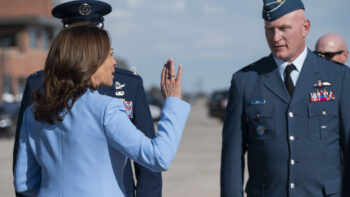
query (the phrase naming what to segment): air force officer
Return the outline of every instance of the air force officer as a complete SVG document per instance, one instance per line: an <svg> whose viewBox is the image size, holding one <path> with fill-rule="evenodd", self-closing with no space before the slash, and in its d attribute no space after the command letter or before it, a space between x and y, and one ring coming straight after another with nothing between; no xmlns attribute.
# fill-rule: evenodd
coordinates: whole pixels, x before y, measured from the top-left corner
<svg viewBox="0 0 350 197"><path fill-rule="evenodd" d="M344 151L344 158L349 159L350 116L350 74L348 68L325 60L314 54L306 47L305 40L310 28L310 21L304 17L304 6L301 0L264 0L263 15L265 22L265 31L268 44L272 54L242 69L233 75L231 83L229 98L223 130L223 138L221 172L221 196L230 197L243 197L243 189L244 155L248 152L248 164L249 178L245 191L249 197L330 197L350 196L344 192L349 182L347 174L349 170L349 164L343 164L345 172L343 178L341 172L341 151ZM341 195L342 184L346 187Z"/></svg>

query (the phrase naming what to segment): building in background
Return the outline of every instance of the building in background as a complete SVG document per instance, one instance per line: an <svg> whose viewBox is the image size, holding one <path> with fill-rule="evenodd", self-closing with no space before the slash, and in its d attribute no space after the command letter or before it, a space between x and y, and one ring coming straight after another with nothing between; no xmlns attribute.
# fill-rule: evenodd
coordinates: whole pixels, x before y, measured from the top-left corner
<svg viewBox="0 0 350 197"><path fill-rule="evenodd" d="M25 80L28 75L43 68L46 56L51 42L61 26L60 22L51 16L51 9L61 1L57 0L0 0L0 102L14 102L20 100L25 86Z"/></svg>

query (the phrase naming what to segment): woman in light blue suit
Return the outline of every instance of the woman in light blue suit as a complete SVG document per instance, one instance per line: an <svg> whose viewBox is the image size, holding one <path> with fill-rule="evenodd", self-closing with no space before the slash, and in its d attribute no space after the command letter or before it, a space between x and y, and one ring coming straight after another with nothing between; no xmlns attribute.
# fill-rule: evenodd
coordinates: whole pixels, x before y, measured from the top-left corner
<svg viewBox="0 0 350 197"><path fill-rule="evenodd" d="M125 195L123 184L123 171L127 156L128 157L154 171L163 171L168 169L177 151L188 114L190 110L190 105L181 100L181 77L182 67L180 66L176 78L174 70L173 59L169 60L164 66L161 77L162 92L166 99L158 126L157 138L149 139L132 124L128 118L127 107L121 100L98 94L96 88L103 86L111 86L113 82L113 76L115 61L107 32L94 26L84 25L76 25L62 30L53 42L47 57L45 65L45 73L42 89L38 90L33 93L34 104L26 109L20 134L20 143L15 171L14 184L17 192L30 196L40 196L49 197L53 196L116 197Z"/></svg>

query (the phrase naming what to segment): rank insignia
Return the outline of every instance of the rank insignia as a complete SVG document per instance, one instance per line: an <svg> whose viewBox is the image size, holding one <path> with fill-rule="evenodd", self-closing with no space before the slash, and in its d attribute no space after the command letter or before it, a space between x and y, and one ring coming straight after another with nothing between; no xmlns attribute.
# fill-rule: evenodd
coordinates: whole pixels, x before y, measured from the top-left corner
<svg viewBox="0 0 350 197"><path fill-rule="evenodd" d="M266 129L267 128L262 127L264 126L259 125L259 127L258 125L256 130L258 135L262 136L263 134L264 136L264 133Z"/></svg>
<svg viewBox="0 0 350 197"><path fill-rule="evenodd" d="M329 92L325 89L320 91L319 90L315 90L317 91L315 92L310 93L310 101L312 102L329 101L335 101L335 96L333 91L329 91Z"/></svg>
<svg viewBox="0 0 350 197"><path fill-rule="evenodd" d="M120 90L125 87L125 84L122 84L117 81L115 83L115 88L116 90Z"/></svg>
<svg viewBox="0 0 350 197"><path fill-rule="evenodd" d="M125 94L125 92L121 90L125 87L125 84L121 84L120 82L116 81L114 85L116 90L115 95L118 96L124 96Z"/></svg>
<svg viewBox="0 0 350 197"><path fill-rule="evenodd" d="M328 86L331 86L331 83L326 81L322 82L322 80L318 80L316 84L315 83L314 87L321 88Z"/></svg>
<svg viewBox="0 0 350 197"><path fill-rule="evenodd" d="M132 101L127 101L124 99L120 99L124 105L129 118L130 119L134 118L133 117L133 106Z"/></svg>
<svg viewBox="0 0 350 197"><path fill-rule="evenodd" d="M124 96L125 92L123 91L116 91L115 94L117 96Z"/></svg>

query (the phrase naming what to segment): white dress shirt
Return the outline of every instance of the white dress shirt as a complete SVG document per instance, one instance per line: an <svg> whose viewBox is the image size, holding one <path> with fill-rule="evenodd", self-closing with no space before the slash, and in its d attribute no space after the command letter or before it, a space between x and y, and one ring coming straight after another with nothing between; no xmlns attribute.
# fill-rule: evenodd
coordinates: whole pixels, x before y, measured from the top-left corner
<svg viewBox="0 0 350 197"><path fill-rule="evenodd" d="M294 85L295 87L301 70L302 68L307 55L307 47L305 47L304 51L292 62L287 62L283 60L277 59L274 55L273 57L278 67L282 80L283 82L285 78L285 74L284 72L287 65L292 64L296 67L296 70L293 70L291 73L291 77Z"/></svg>

